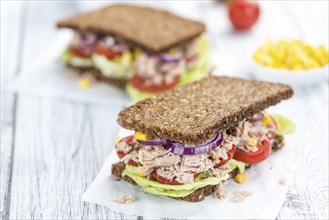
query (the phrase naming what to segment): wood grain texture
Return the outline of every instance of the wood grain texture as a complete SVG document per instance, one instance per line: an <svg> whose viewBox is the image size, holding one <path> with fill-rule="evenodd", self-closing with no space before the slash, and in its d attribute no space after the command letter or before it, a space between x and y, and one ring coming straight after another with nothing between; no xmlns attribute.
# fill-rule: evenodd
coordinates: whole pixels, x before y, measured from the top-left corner
<svg viewBox="0 0 329 220"><path fill-rule="evenodd" d="M17 115L17 138L16 143L15 166L13 171L12 194L10 217L16 219L36 218L55 219L75 219L79 218L86 219L116 219L121 215L113 213L105 208L82 202L81 196L96 175L106 157L113 148L113 141L119 127L113 127L111 122L115 119L115 115L111 114L107 108L96 107L57 100L38 99L31 97L20 97ZM120 107L112 107L112 111L119 111ZM125 218L132 218L125 216L121 216Z"/></svg>
<svg viewBox="0 0 329 220"><path fill-rule="evenodd" d="M13 94L6 93L1 90L1 131L0 144L1 148L0 155L1 178L0 179L0 214L2 219L6 219L9 217L9 213L11 193L11 188L13 163L14 145L15 125L16 117L15 113L17 96ZM19 36L24 34L23 28L24 22L24 13L22 13L23 5L15 3L5 9L1 6L1 30L12 30L8 32L1 31L1 82L1 88L5 85L16 75L19 70L20 66L21 57L18 52L22 46L22 42ZM7 21L7 19L11 21L10 25ZM5 54L3 51L9 51Z"/></svg>
<svg viewBox="0 0 329 220"><path fill-rule="evenodd" d="M298 106L295 106L296 111L300 111L298 120L303 123L299 124L303 127L304 144L300 148L300 159L299 166L295 175L294 182L290 187L287 196L287 198L278 217L284 219L288 218L317 219L328 219L328 154L325 152L328 152L328 124L322 122L328 122L328 85L326 81L323 84L312 88L297 90L298 95L303 96ZM314 106L317 106L318 109L314 115ZM319 96L318 94L323 94L323 96Z"/></svg>
<svg viewBox="0 0 329 220"><path fill-rule="evenodd" d="M9 141L1 155L11 158L11 154L5 155L7 151L11 152L15 148L13 160L1 160L1 167L7 166L12 167L11 181L6 180L7 187L2 190L7 193L10 186L11 192L10 199L5 193L4 198L3 219L90 219L134 219L138 217L128 216L113 212L106 208L82 202L80 198L99 170L106 156L112 150L114 137L117 132L118 127L112 125L121 106L113 106L111 110L101 107L96 107L58 100L47 100L29 96L18 96L17 106L12 105L11 109L6 107L5 112L11 113L17 111L16 123L5 121L7 114L2 122L11 124L15 129L15 140L12 135L5 139ZM55 35L56 31L53 25L57 19L74 9L74 4L52 2L39 3L27 2L26 6L27 16L23 19L27 22L25 36L18 34L16 35L23 38L24 46L21 51L23 67L29 64L32 58L43 50ZM9 47L18 43L6 41ZM6 175L7 170L2 168L1 175ZM42 9L42 19L36 14ZM0 131L2 135L7 136L7 132ZM20 54L16 50L15 55ZM16 142L13 147L12 141Z"/></svg>
<svg viewBox="0 0 329 220"><path fill-rule="evenodd" d="M278 217L282 219L290 218L297 219L328 219L328 196L329 192L328 185L328 151L329 147L328 132L328 81L323 83L306 88L299 88L296 92L300 99L297 106L293 106L296 110L297 119L300 124L303 131L305 143L301 147L300 164L296 172L293 184L290 186L286 200ZM316 39L321 41L321 37L325 35L326 29L317 27L317 32L313 32L315 27L303 25L306 23L311 24L310 20L315 21L318 14L314 13L305 20L305 10L298 10L291 1L281 5L281 6L296 33L301 37L305 39L312 40ZM319 12L323 11L323 2L312 9ZM328 12L321 14L328 16ZM300 5L300 1L296 6ZM326 6L329 6L328 1Z"/></svg>
<svg viewBox="0 0 329 220"><path fill-rule="evenodd" d="M29 96L18 96L15 106L15 96L1 92L1 186L0 209L2 219L142 219L142 217L128 216L113 212L109 209L80 201L81 195L98 173L106 157L113 148L113 141L117 132L116 117L122 106L94 106L56 99L48 99ZM277 218L282 219L328 219L328 81L316 86L296 90L296 94L290 102L280 104L296 121L305 142L300 146L299 167L294 176L294 181L290 188L285 202ZM293 35L301 36L306 33L311 36L313 31L319 31L316 35L322 35L328 28L314 28L310 31L312 21L308 20L308 25L296 25L296 22L303 24L305 19L309 18L294 8L294 2L284 5L277 1L262 2L262 18L256 27L247 34L236 34L231 31L227 19L225 6L210 2L196 2L200 18L209 23L208 32L214 48L221 54L220 70L235 75L245 75L245 55L241 50L247 50L247 46L256 39L260 40L268 36ZM22 14L20 3L1 2L1 69L2 85L10 80L19 69L24 67L50 43L56 32L54 25L57 19L73 13L78 9L73 2L25 2L26 14ZM20 51L18 42L22 42L23 47ZM4 24L9 17L12 22ZM12 10L8 10L8 4L11 4ZM26 22L22 30L21 22Z"/></svg>

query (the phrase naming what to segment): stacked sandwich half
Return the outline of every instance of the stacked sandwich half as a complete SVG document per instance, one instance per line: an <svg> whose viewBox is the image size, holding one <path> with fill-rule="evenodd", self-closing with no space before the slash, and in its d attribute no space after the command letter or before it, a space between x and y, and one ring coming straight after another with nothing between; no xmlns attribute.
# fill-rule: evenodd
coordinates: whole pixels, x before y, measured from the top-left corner
<svg viewBox="0 0 329 220"><path fill-rule="evenodd" d="M203 34L205 27L202 23L182 18L165 11L130 5L116 4L92 12L80 14L58 22L58 27L72 29L75 33L74 38L62 56L62 59L70 69L81 74L90 74L97 79L125 88L134 101L140 100L144 98L172 88L177 85L189 83L201 79L209 74L209 48L208 43Z"/></svg>
<svg viewBox="0 0 329 220"><path fill-rule="evenodd" d="M133 136L124 137L116 145L116 151L121 161L112 166L112 174L120 179L124 179L141 187L147 192L158 195L162 195L193 202L200 201L206 196L214 192L217 197L221 197L222 184L239 173L243 173L246 166L259 163L267 158L273 151L281 148L284 144L282 134L279 130L277 122L265 109L293 96L293 90L287 85L225 77L209 77L202 80L141 101L121 111L118 118L118 123L126 129L136 131Z"/></svg>

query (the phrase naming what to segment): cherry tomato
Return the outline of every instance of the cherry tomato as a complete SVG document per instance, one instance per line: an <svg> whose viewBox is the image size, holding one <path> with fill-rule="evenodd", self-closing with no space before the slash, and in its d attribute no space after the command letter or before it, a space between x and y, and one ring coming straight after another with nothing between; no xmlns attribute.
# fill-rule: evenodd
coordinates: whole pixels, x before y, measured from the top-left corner
<svg viewBox="0 0 329 220"><path fill-rule="evenodd" d="M228 157L227 159L219 158L220 162L213 167L216 168L217 168L221 166L227 162L228 160L232 159L233 156L236 150L236 146L234 144L231 149L227 152Z"/></svg>
<svg viewBox="0 0 329 220"><path fill-rule="evenodd" d="M249 164L256 164L264 160L268 157L271 152L271 145L270 141L265 139L262 143L257 146L258 147L258 151L254 152L247 152L238 148L237 148L233 157L235 159L242 162Z"/></svg>
<svg viewBox="0 0 329 220"><path fill-rule="evenodd" d="M257 21L259 17L260 13L260 8L257 2L248 0L233 0L229 5L229 17L231 22L236 29L241 30L246 30L252 27Z"/></svg>
<svg viewBox="0 0 329 220"><path fill-rule="evenodd" d="M164 184L175 185L181 185L183 184L176 181L176 177L175 177L171 180L169 180L157 174L156 170L154 170L151 174L157 181ZM198 177L201 174L199 173L198 173L194 175L194 179Z"/></svg>
<svg viewBox="0 0 329 220"><path fill-rule="evenodd" d="M120 55L121 54L115 51L110 48L106 48L101 46L101 45L96 43L96 44L93 45L93 52L98 54L106 56L109 60L111 60Z"/></svg>
<svg viewBox="0 0 329 220"><path fill-rule="evenodd" d="M147 92L159 92L171 89L172 88L176 86L179 80L179 76L176 76L171 84L152 85L145 85L145 80L137 74L132 78L131 82L132 86L142 91Z"/></svg>
<svg viewBox="0 0 329 220"><path fill-rule="evenodd" d="M119 142L123 142L132 143L133 137L134 136L128 136L124 138L119 141ZM122 151L116 151L117 154L120 159L126 156L126 154ZM137 168L138 164L138 163L132 160L129 160L128 163L129 165L136 166Z"/></svg>
<svg viewBox="0 0 329 220"><path fill-rule="evenodd" d="M77 47L71 47L68 49L69 51L72 55L84 58L90 58L92 53L93 52L89 49L85 49Z"/></svg>

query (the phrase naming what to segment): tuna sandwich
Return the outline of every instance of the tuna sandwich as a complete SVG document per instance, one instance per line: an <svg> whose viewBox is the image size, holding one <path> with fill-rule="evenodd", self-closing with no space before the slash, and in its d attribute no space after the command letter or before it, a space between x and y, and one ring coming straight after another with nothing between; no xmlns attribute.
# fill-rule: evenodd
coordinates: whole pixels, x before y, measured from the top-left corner
<svg viewBox="0 0 329 220"><path fill-rule="evenodd" d="M224 198L224 183L231 178L245 172L245 168L251 165L260 163L265 160L275 151L284 146L284 131L288 131L289 122L284 124L286 118L268 114L267 108L289 98L294 94L291 87L287 85L225 77L209 77L204 79L143 100L121 111L117 121L123 128L134 131L134 135L125 137L118 141L115 148L120 161L112 165L112 174L116 177L137 185L147 192L152 194L166 196L190 202L199 202L212 193L218 198Z"/></svg>
<svg viewBox="0 0 329 220"><path fill-rule="evenodd" d="M74 33L74 37L62 55L62 60L70 70L80 74L88 74L101 81L116 85L126 90L133 100L137 101L184 84L199 80L209 74L209 67L210 55L208 42L203 34L206 28L203 23L178 16L163 10L125 4L114 4L95 11L79 14L60 21L56 24L60 28L70 28Z"/></svg>

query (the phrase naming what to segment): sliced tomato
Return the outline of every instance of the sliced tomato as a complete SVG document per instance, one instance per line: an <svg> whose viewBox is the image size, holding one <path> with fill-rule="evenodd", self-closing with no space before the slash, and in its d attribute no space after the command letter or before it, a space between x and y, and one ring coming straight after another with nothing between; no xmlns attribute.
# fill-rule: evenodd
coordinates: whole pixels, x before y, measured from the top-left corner
<svg viewBox="0 0 329 220"><path fill-rule="evenodd" d="M157 181L164 184L175 185L181 185L183 184L176 181L176 177L175 177L171 180L169 180L157 174L158 173L154 170L151 174Z"/></svg>
<svg viewBox="0 0 329 220"><path fill-rule="evenodd" d="M124 138L119 141L119 142L117 143L122 142L132 143L133 137L134 136L128 136ZM116 151L117 154L120 159L126 156L126 154L122 151ZM138 164L138 163L132 160L129 160L128 163L129 165L136 166L137 168Z"/></svg>
<svg viewBox="0 0 329 220"><path fill-rule="evenodd" d="M120 55L121 54L115 51L110 48L106 48L102 46L101 45L96 43L96 44L93 45L93 52L98 54L106 56L109 60L111 60Z"/></svg>
<svg viewBox="0 0 329 220"><path fill-rule="evenodd" d="M221 166L227 162L228 160L232 159L234 154L236 150L236 146L234 144L231 149L227 152L228 157L227 159L219 158L220 162L213 167L216 168L217 168Z"/></svg>
<svg viewBox="0 0 329 220"><path fill-rule="evenodd" d="M122 151L118 151L116 152L118 156L120 159L124 157L126 154Z"/></svg>
<svg viewBox="0 0 329 220"><path fill-rule="evenodd" d="M151 174L157 181L164 184L175 185L181 185L183 184L176 181L176 177L175 177L171 180L169 180L157 174L156 170L154 170ZM199 173L198 173L194 175L194 179L198 177L201 174Z"/></svg>
<svg viewBox="0 0 329 220"><path fill-rule="evenodd" d="M132 86L142 91L147 92L159 92L171 89L177 85L179 81L179 76L176 76L173 81L173 82L169 84L151 85L145 85L145 79L144 79L140 76L137 74L132 78L131 82Z"/></svg>
<svg viewBox="0 0 329 220"><path fill-rule="evenodd" d="M85 49L77 47L71 47L68 49L69 51L72 55L84 58L90 58L92 53L92 51L88 49Z"/></svg>
<svg viewBox="0 0 329 220"><path fill-rule="evenodd" d="M262 143L257 146L258 147L258 151L254 152L247 152L238 148L237 148L233 157L235 159L242 162L249 164L256 164L264 160L268 157L271 152L271 145L270 141L265 139Z"/></svg>
<svg viewBox="0 0 329 220"><path fill-rule="evenodd" d="M118 143L123 142L128 142L126 143L131 144L133 140L134 136L132 135L130 136L128 136L123 138L119 141L118 142Z"/></svg>

